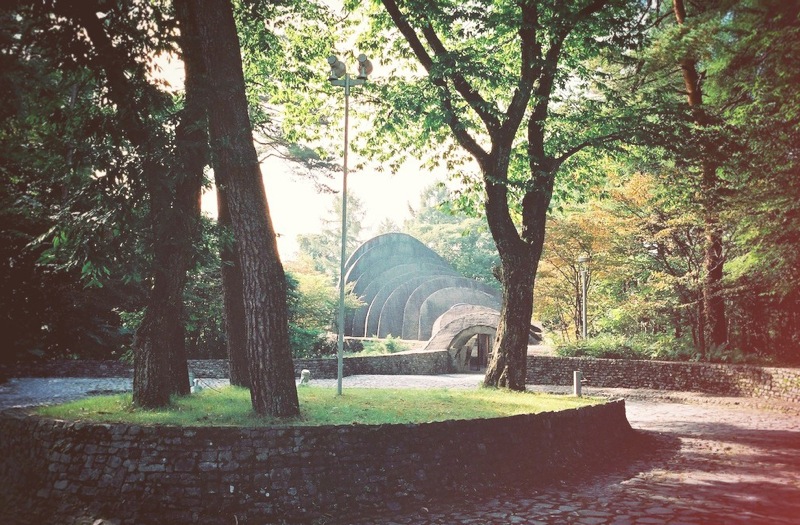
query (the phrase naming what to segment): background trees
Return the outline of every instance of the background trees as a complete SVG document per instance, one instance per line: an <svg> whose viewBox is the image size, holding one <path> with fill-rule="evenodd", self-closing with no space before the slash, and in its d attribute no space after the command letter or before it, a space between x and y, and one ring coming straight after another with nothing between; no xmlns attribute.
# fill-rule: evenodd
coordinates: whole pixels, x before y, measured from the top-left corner
<svg viewBox="0 0 800 525"><path fill-rule="evenodd" d="M602 68L589 69L586 64L623 57L625 47L636 41L638 15L636 3L604 1L573 2L568 5L557 2L520 2L513 6L498 2L475 2L463 4L382 1L385 12L374 19L378 30L394 25L396 32L388 30L376 41L395 51L398 58L413 55L425 73L383 93L399 111L383 113L389 117L376 119L384 132L393 132L400 145L457 143L479 166L482 204L500 259L499 277L504 288L501 319L485 381L488 385L524 389L528 333L532 312L532 292L544 241L546 219L559 169L572 157L588 147L602 145L620 137L622 123L631 124L620 112L614 119L598 118L597 110L620 99L604 89ZM417 122L416 135L399 123L404 120Z"/></svg>
<svg viewBox="0 0 800 525"><path fill-rule="evenodd" d="M576 255L591 254L589 334L653 341L652 355L712 359L751 358L798 359L800 292L798 148L800 35L797 5L777 0L723 0L703 3L661 2L658 11L639 12L635 3L599 1L565 4L556 2L506 3L387 2L372 12L376 39L364 34L358 45L385 58L378 69L387 76L366 86L363 106L384 105L353 145L391 168L410 155L451 174L449 189L429 189L404 230L428 243L467 276L513 288L519 326L530 321L527 303L535 282L514 273L525 266L530 278L543 240L532 310L553 334L572 341L577 333ZM196 196L206 156L190 137L205 127L192 114L191 84L166 86L152 57L187 46L175 29L183 2L60 2L10 3L0 7L0 91L7 102L0 111L1 326L9 340L3 360L60 356L117 357L130 345L130 329L140 329L137 345L165 337L195 356L220 356L226 343L242 356L246 338L243 317L232 325L234 306L220 303L221 275L239 269L235 229L197 220ZM305 1L278 5L248 2L234 5L248 110L260 154L303 159L302 172L324 176L324 149L336 157L336 148L301 148L293 142L340 135L323 125L339 105L326 104L323 60L333 46L331 20L325 8ZM289 290L327 304L318 273L329 258L338 268L338 248L325 249L326 237L338 238L338 213L328 228L301 240L317 268L298 263ZM286 319L300 332L327 330L323 315L295 301ZM158 403L188 385L180 373L159 378ZM149 333L157 306L171 307L155 317L172 322ZM521 364L522 344L503 342L514 361ZM224 287L235 297L243 277L233 275ZM709 297L726 311L709 319ZM687 96L698 86L702 105L691 105ZM244 365L237 376L244 385L250 378ZM709 272L709 245L717 261ZM408 23L403 37L394 22Z"/></svg>

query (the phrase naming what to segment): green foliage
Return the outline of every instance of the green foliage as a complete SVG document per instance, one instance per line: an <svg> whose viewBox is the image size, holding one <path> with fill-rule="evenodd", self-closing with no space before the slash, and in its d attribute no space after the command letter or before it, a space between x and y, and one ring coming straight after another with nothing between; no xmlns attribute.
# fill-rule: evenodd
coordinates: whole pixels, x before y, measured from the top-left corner
<svg viewBox="0 0 800 525"><path fill-rule="evenodd" d="M402 340L389 335L384 339L369 339L363 341L363 350L352 355L385 355L405 351L410 349L410 345Z"/></svg>
<svg viewBox="0 0 800 525"><path fill-rule="evenodd" d="M586 357L612 359L656 360L679 361L701 361L701 355L694 347L693 342L687 338L677 339L671 336L640 333L630 336L605 334L575 342L556 345L556 354L563 357ZM718 363L767 365L775 363L771 356L760 356L737 349L722 347L712 347L706 350L705 361Z"/></svg>
<svg viewBox="0 0 800 525"><path fill-rule="evenodd" d="M218 389L206 388L199 394L173 399L170 407L158 410L147 410L133 406L130 395L93 397L60 405L41 408L37 410L40 415L70 420L118 422L146 425L208 426L232 426L255 427L275 425L306 426L363 424L369 425L419 423L460 419L478 419L571 409L601 403L599 399L512 392L486 389L475 390L419 389L348 389L343 396L336 396L333 389L314 387L298 388L301 416L293 419L279 419L258 417L253 413L248 389L230 387Z"/></svg>
<svg viewBox="0 0 800 525"><path fill-rule="evenodd" d="M565 357L586 357L616 359L665 360L680 360L684 361L696 358L697 354L692 347L691 342L677 340L669 336L656 336L645 334L638 334L631 336L605 334L576 342L557 345L556 350L557 355Z"/></svg>
<svg viewBox="0 0 800 525"><path fill-rule="evenodd" d="M417 238L450 263L462 275L496 287L500 285L492 272L499 264L499 258L492 238L484 218L471 217L455 210L451 204L454 197L442 184L425 188L411 219L406 221L403 227L403 231Z"/></svg>
<svg viewBox="0 0 800 525"><path fill-rule="evenodd" d="M327 2L293 0L288 2L234 2L252 124L258 137L257 144L264 155L277 156L288 160L296 173L317 181L321 170L333 170L334 166L328 161L332 158L338 159L333 147L323 145L328 134L319 124L322 114L331 111L326 98L320 94L329 86L324 71L326 60L338 39L337 22Z"/></svg>
<svg viewBox="0 0 800 525"><path fill-rule="evenodd" d="M331 206L327 211L327 215L322 221L322 228L318 233L306 234L301 234L297 236L300 258L309 261L313 271L325 274L330 282L338 282L341 262L341 222L342 200L340 196L333 196ZM365 240L361 238L365 213L362 201L354 194L349 191L347 201L347 242L345 253L347 258Z"/></svg>
<svg viewBox="0 0 800 525"><path fill-rule="evenodd" d="M338 314L339 294L338 287L332 284L326 275L312 271L295 269L287 273L287 287L289 314L290 339L293 356L297 358L313 358L335 355L337 350L337 341L331 338L330 332L335 325L335 320ZM345 291L345 311L353 311L362 304L352 292L352 283Z"/></svg>
<svg viewBox="0 0 800 525"><path fill-rule="evenodd" d="M215 223L206 216L202 221L201 235L196 247L195 264L188 274L184 294L186 342L187 355L194 359L218 359L227 358L221 268L219 231Z"/></svg>

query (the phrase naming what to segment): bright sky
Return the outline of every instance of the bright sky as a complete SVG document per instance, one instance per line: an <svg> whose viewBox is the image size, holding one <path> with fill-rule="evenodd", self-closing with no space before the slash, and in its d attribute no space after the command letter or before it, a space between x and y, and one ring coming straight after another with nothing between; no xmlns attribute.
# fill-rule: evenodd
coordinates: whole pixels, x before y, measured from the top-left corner
<svg viewBox="0 0 800 525"><path fill-rule="evenodd" d="M293 173L285 161L273 158L261 164L270 212L278 238L279 251L284 262L294 259L297 254L297 235L321 231L321 219L328 217L336 195L319 193L311 181ZM402 226L403 221L410 217L408 206L417 207L421 193L425 188L441 179L441 175L437 176L409 164L396 175L375 172L367 169L360 171L351 171L348 176L348 193L359 198L364 206L364 240L372 236L380 223L387 218ZM210 191L203 196L203 210L216 216L216 192ZM340 193L342 174L338 173L326 183ZM349 163L358 160L351 157Z"/></svg>
<svg viewBox="0 0 800 525"><path fill-rule="evenodd" d="M333 206L335 195L318 192L312 182L293 173L287 161L271 157L261 165L271 215L278 238L279 249L284 262L294 259L297 254L297 235L318 232L321 228L321 221ZM351 168L348 178L348 193L359 198L364 206L363 236L365 240L373 236L378 225L388 218L400 226L410 215L408 206L418 207L420 193L427 187L445 178L442 173L433 174L410 162L401 168L397 175L371 170L352 171L352 167L362 163L369 165L369 159L358 158L351 150L349 161ZM170 56L158 56L155 60L162 70L160 76L178 89L183 84L183 64ZM216 192L212 189L203 196L203 211L216 217ZM342 175L341 171L325 182L334 190L341 193ZM370 77L378 80L381 76L379 60L373 59L376 73ZM358 127L351 112L351 136L357 132ZM320 75L327 75L326 64L320 64ZM332 1L334 7L342 2ZM338 138L332 142L336 143L342 138Z"/></svg>

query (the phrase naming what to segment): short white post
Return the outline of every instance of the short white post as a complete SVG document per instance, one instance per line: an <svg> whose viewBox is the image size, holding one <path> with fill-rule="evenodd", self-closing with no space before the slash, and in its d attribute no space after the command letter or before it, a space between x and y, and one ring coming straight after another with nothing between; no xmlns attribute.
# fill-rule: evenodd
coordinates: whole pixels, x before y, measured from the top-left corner
<svg viewBox="0 0 800 525"><path fill-rule="evenodd" d="M582 385L582 375L581 371L573 371L573 394L577 397L582 397L581 387Z"/></svg>

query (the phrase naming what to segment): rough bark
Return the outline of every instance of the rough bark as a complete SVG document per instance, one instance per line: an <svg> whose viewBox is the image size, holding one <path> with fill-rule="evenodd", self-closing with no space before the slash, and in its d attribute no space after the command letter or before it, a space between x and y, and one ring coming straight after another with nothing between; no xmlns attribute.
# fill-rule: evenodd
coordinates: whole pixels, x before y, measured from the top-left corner
<svg viewBox="0 0 800 525"><path fill-rule="evenodd" d="M227 197L221 181L217 179L218 209L218 223L224 240L220 250L224 310L226 342L229 364L230 381L232 385L250 388L250 381L246 348L246 334L245 311L243 299L243 276L237 260L234 242L231 236L231 219L227 204Z"/></svg>
<svg viewBox="0 0 800 525"><path fill-rule="evenodd" d="M257 155L254 147L245 91L239 43L230 0L190 0L191 11L201 44L205 64L210 137L215 175L224 191L230 215L238 262L243 274L243 300L245 312L246 341L252 406L258 414L275 416L292 416L299 413L292 358L289 345L285 274L277 251L276 237L271 220Z"/></svg>
<svg viewBox="0 0 800 525"><path fill-rule="evenodd" d="M704 212L705 244L704 249L703 309L704 331L700 348L701 353L705 358L706 348L705 330L708 330L708 344L717 347L723 347L728 340L725 304L721 293L724 261L722 230L719 221L719 180L716 172L718 165L709 152L701 162L701 188L703 195L702 203ZM700 127L708 126L710 122L703 105L702 78L697 69L697 61L688 55L679 60L688 102L696 125ZM676 20L679 25L685 25L687 14L683 0L674 0L673 6Z"/></svg>
<svg viewBox="0 0 800 525"><path fill-rule="evenodd" d="M230 229L231 221L223 183L217 177L218 233L222 239L220 251L226 345L229 358L230 380L232 385L246 387L250 386L246 349L246 336L242 288L242 274L236 258L236 252ZM198 141L202 140L204 149L198 152L194 162L201 163L204 167L208 162L208 145L206 109L208 104L205 77L205 67L198 28L194 26L195 20L190 14L187 0L179 0L174 3L180 26L185 29L181 34L181 44L186 71L187 110L197 111L195 131Z"/></svg>
<svg viewBox="0 0 800 525"><path fill-rule="evenodd" d="M146 407L159 407L169 404L171 394L185 394L189 392L188 370L186 362L183 293L187 270L192 258L192 242L199 210L195 209L201 180L192 180L191 175L184 178L183 172L166 163L167 144L156 128L158 124L150 121L150 114L155 112L162 99L157 90L147 82L142 68L130 67L131 61L116 47L95 13L99 10L90 4L66 2L61 5L68 16L74 17L84 28L96 51L94 61L105 76L109 97L116 105L122 129L142 160L143 175L149 196L149 219L153 241L152 287L143 320L134 338L134 403Z"/></svg>
<svg viewBox="0 0 800 525"><path fill-rule="evenodd" d="M484 381L485 385L521 391L525 390L527 367L527 350L533 306L533 286L535 273L531 268L532 259L526 246L515 254L508 254L501 258L502 269L503 298L501 313L491 359L487 368Z"/></svg>

